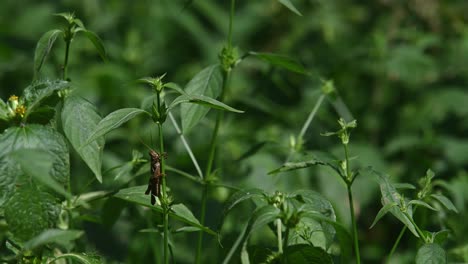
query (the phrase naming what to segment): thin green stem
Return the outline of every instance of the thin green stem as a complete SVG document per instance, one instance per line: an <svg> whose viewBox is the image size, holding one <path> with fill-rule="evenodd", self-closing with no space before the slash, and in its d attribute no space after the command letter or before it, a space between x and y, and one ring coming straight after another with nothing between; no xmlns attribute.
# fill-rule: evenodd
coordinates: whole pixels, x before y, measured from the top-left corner
<svg viewBox="0 0 468 264"><path fill-rule="evenodd" d="M231 0L230 14L229 23L228 40L228 47L231 48L232 46L232 29L234 16L235 6L235 0Z"/></svg>
<svg viewBox="0 0 468 264"><path fill-rule="evenodd" d="M353 235L354 247L356 258L356 263L359 264L361 263L360 260L359 246L358 237L357 227L354 210L354 205L351 187L351 185L348 185L347 190L348 190L348 194L350 210L351 217L353 229Z"/></svg>
<svg viewBox="0 0 468 264"><path fill-rule="evenodd" d="M281 254L283 253L282 229L282 226L281 219L276 219L277 232L278 248L278 253Z"/></svg>
<svg viewBox="0 0 468 264"><path fill-rule="evenodd" d="M202 198L200 221L200 225L204 225L205 216L206 212L206 207L208 192L210 186L209 179L211 173L214 160L217 143L217 139L220 125L224 115L222 111L218 111L214 129L211 140L210 144L210 148L207 165L203 179L204 183ZM199 264L201 259L201 254L203 242L203 232L199 232L199 234L195 262L197 264ZM224 75L223 82L223 87L221 97L221 101L222 101L229 77L229 71Z"/></svg>
<svg viewBox="0 0 468 264"><path fill-rule="evenodd" d="M165 162L163 157L160 161L161 165L162 183L162 197L161 202L163 209L163 222L164 234L163 232L164 240L164 263L167 264L169 263L169 255L168 228L169 216L168 218L169 206L168 201L166 184L165 167ZM159 134L160 148L161 154L164 153L164 147L163 132L162 123L158 122L157 124L158 126ZM157 105L158 109L161 109L161 102L160 93L157 93Z"/></svg>
<svg viewBox="0 0 468 264"><path fill-rule="evenodd" d="M203 179L203 174L201 169L196 158L193 153L190 147L183 134L171 112L170 111L168 115L176 130L185 148L191 159L200 178L201 179Z"/></svg>
<svg viewBox="0 0 468 264"><path fill-rule="evenodd" d="M288 242L289 238L290 229L287 225L286 227L285 236L284 238L283 247L285 250L288 246L289 240Z"/></svg>
<svg viewBox="0 0 468 264"><path fill-rule="evenodd" d="M309 115L301 130L299 134L298 139L301 140L303 139L306 132L316 114L323 101L325 97L325 94L321 94L316 103L313 109Z"/></svg>
<svg viewBox="0 0 468 264"><path fill-rule="evenodd" d="M202 198L201 203L202 203L200 219L200 224L204 225L206 213L206 209L208 193L208 184L204 184L202 194ZM199 232L196 255L195 263L201 263L202 248L203 242L203 233L205 232Z"/></svg>
<svg viewBox="0 0 468 264"><path fill-rule="evenodd" d="M65 55L64 59L63 72L62 79L65 80L67 79L68 75L67 76L68 66L69 56L69 52L71 41L71 40L66 39L65 42L66 42Z"/></svg>
<svg viewBox="0 0 468 264"><path fill-rule="evenodd" d="M345 155L346 170L345 175L346 179L344 179L347 185L348 198L350 209L350 213L352 222L353 234L354 248L356 259L356 263L359 264L362 262L360 260L359 243L356 220L355 214L353 197L352 192L352 185L353 181L352 176L350 172L349 158L348 145L344 143L343 143Z"/></svg>
<svg viewBox="0 0 468 264"><path fill-rule="evenodd" d="M400 232L390 252L387 258L387 259L386 263L390 263L391 258L395 251L400 241L407 229L407 226L404 226Z"/></svg>

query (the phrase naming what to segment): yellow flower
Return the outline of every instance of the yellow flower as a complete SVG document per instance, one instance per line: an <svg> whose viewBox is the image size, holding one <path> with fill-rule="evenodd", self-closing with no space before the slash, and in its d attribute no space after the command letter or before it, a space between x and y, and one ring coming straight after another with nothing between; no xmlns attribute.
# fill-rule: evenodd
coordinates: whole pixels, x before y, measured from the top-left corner
<svg viewBox="0 0 468 264"><path fill-rule="evenodd" d="M15 110L15 113L21 116L22 117L24 117L26 110L26 109L23 105L19 105Z"/></svg>
<svg viewBox="0 0 468 264"><path fill-rule="evenodd" d="M11 95L8 100L11 101L18 101L18 96L14 95Z"/></svg>

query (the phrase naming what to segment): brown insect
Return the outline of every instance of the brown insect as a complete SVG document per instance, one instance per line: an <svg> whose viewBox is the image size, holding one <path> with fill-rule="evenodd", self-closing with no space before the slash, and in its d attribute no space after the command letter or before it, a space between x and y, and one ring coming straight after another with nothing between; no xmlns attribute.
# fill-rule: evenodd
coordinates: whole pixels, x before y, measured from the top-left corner
<svg viewBox="0 0 468 264"><path fill-rule="evenodd" d="M149 153L151 160L150 165L151 170L151 174L146 192L144 193L147 195L151 193L151 204L154 205L156 201L155 197L161 198L161 180L162 176L164 176L161 172L161 159L162 157L166 158L167 156L165 153L161 155L153 150L150 150Z"/></svg>

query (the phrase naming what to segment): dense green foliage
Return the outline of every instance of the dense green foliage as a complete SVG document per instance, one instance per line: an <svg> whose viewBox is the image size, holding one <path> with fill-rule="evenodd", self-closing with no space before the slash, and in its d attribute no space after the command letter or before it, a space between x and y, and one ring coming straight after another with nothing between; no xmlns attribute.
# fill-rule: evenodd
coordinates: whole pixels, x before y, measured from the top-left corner
<svg viewBox="0 0 468 264"><path fill-rule="evenodd" d="M468 262L467 224L468 172L468 1L392 0L366 1L310 0L219 1L211 0L107 1L29 1L2 1L0 12L0 262L11 263L411 263ZM149 177L150 188L156 181L161 191L154 206L146 193ZM156 158L147 156L148 147L160 152Z"/></svg>

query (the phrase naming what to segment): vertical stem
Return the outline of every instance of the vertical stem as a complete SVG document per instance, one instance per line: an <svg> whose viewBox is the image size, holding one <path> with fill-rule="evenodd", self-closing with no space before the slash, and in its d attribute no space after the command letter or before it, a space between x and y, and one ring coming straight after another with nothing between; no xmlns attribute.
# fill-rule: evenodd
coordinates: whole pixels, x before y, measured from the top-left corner
<svg viewBox="0 0 468 264"><path fill-rule="evenodd" d="M224 115L223 111L218 111L216 121L210 145L210 150L206 169L205 174L203 178L204 184L202 196L202 200L200 222L201 225L204 225L205 220L207 199L209 187L209 177L211 173L214 160L217 143L217 138L219 130L220 125ZM227 39L229 50L232 46L232 33L233 21L235 6L235 0L231 0L228 35L228 41ZM228 70L223 72L223 81L221 94L220 99L221 103L223 101L225 93L230 77L230 70ZM203 232L199 232L198 242L195 260L195 264L199 264L201 259L201 254L203 242Z"/></svg>
<svg viewBox="0 0 468 264"><path fill-rule="evenodd" d="M161 158L161 164L162 184L162 197L161 202L163 209L163 222L164 234L163 232L164 240L164 263L167 264L169 263L169 255L168 230L168 220L169 222L168 214L169 208L168 201L166 184L165 167L165 162L164 158ZM157 123L159 132L160 148L161 154L165 153L164 152L164 145L163 134L162 123L159 122ZM157 92L157 104L158 110L161 109L161 101L160 94L161 93Z"/></svg>
<svg viewBox="0 0 468 264"><path fill-rule="evenodd" d="M407 228L408 227L404 226L398 236L387 258L387 259L386 263L390 263L391 258L395 251L402 237L407 229Z"/></svg>
<svg viewBox="0 0 468 264"><path fill-rule="evenodd" d="M204 183L205 183L203 188L201 209L200 222L201 225L204 225L206 210L206 206L209 187L209 177L211 173L214 160L217 143L216 144L220 125L224 115L223 111L218 111L216 119L215 125L210 144L210 149L207 166L205 172L203 179ZM195 260L195 264L199 264L201 259L201 254L203 242L203 232L199 232L198 242ZM220 98L221 102L223 100L225 91L229 80L230 72L225 72L223 78L223 82L222 93Z"/></svg>
<svg viewBox="0 0 468 264"><path fill-rule="evenodd" d="M69 52L71 40L67 39L65 40L66 44L65 55L63 68L63 72L62 79L65 80L66 80L68 76L67 77L67 72L69 56Z"/></svg>
<svg viewBox="0 0 468 264"><path fill-rule="evenodd" d="M289 237L290 229L287 225L286 227L285 235L284 240L283 247L285 250L288 246L288 241Z"/></svg>
<svg viewBox="0 0 468 264"><path fill-rule="evenodd" d="M354 248L356 259L356 263L358 264L362 263L360 261L359 242L358 237L357 226L355 216L354 203L352 193L352 183L353 181L352 176L350 171L349 158L348 147L347 143L343 143L345 155L346 169L346 179L344 179L347 185L348 198L349 202L351 218L352 222L353 234Z"/></svg>
<svg viewBox="0 0 468 264"><path fill-rule="evenodd" d="M348 188L348 194L350 209L351 218L352 222L353 230L354 250L355 250L356 260L357 264L358 264L362 263L360 261L359 244L358 239L357 227L355 218L354 207L353 198L352 194L351 185L348 185L347 190Z"/></svg>
<svg viewBox="0 0 468 264"><path fill-rule="evenodd" d="M231 48L232 46L232 30L233 20L235 8L235 0L231 0L230 15L229 23L228 40L228 47Z"/></svg>
<svg viewBox="0 0 468 264"><path fill-rule="evenodd" d="M316 114L323 101L325 97L325 94L321 94L316 103L313 109L309 115L301 130L298 138L301 140L302 140L307 130Z"/></svg>
<svg viewBox="0 0 468 264"><path fill-rule="evenodd" d="M282 254L283 252L282 230L282 226L281 219L276 219L277 232L278 248L278 253Z"/></svg>

